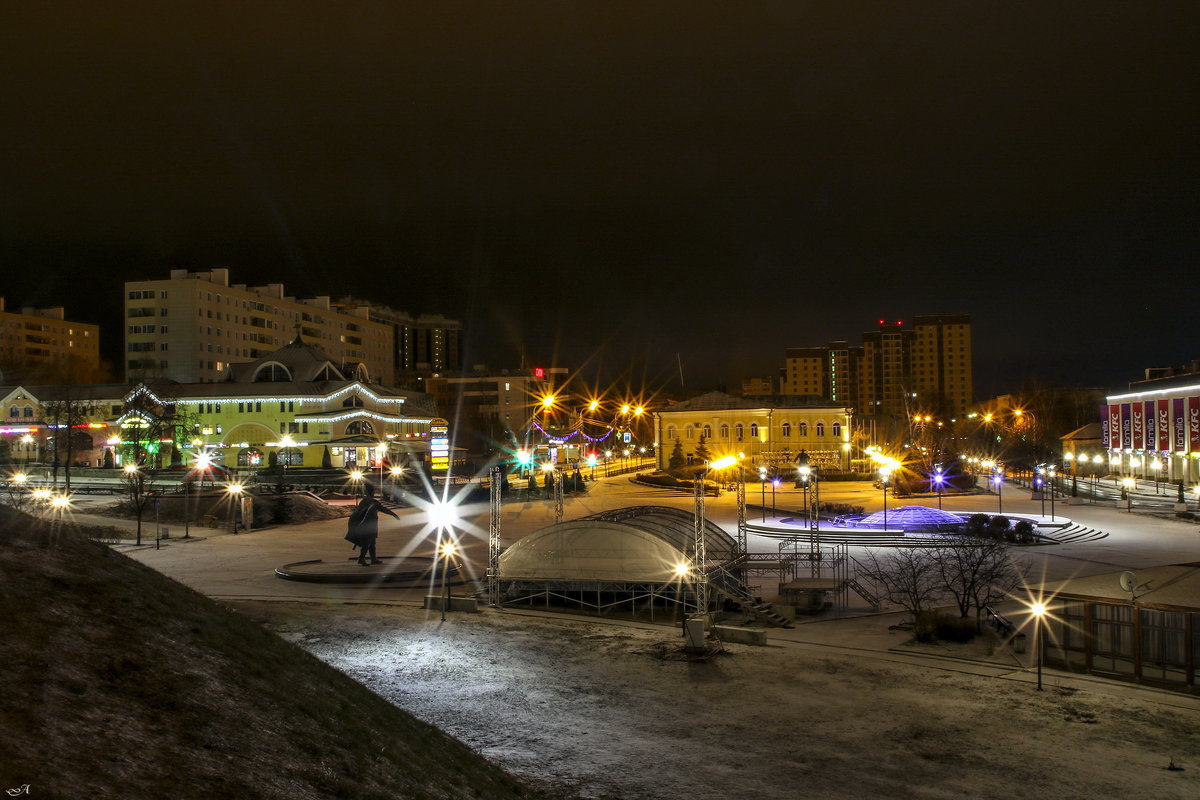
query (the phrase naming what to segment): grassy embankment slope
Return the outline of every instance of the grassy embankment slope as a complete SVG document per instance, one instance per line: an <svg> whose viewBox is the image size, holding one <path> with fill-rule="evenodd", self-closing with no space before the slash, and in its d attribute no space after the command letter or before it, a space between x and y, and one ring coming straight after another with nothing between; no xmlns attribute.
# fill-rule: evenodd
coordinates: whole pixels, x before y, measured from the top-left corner
<svg viewBox="0 0 1200 800"><path fill-rule="evenodd" d="M485 798L492 799L536 797L536 793L453 739L396 708L340 672L213 601L65 527L55 527L0 506L0 789L30 784L30 797L149 798Z"/></svg>

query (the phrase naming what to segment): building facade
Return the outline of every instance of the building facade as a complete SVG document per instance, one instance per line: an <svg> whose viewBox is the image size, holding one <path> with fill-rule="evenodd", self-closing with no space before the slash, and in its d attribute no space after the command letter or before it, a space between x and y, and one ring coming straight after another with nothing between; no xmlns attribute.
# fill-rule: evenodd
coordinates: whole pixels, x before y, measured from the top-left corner
<svg viewBox="0 0 1200 800"><path fill-rule="evenodd" d="M1160 378L1154 378L1130 384L1130 392L1108 396L1100 411L1101 445L1108 455L1110 471L1121 475L1148 480L1163 480L1190 485L1200 482L1200 373L1181 372Z"/></svg>
<svg viewBox="0 0 1200 800"><path fill-rule="evenodd" d="M841 340L818 346L787 349L780 382L781 393L788 396L821 398L829 403L854 408L858 415L905 417L916 408L950 416L964 413L973 403L971 324L968 314L916 316L911 328L904 328L902 321L891 323L880 319L878 330L864 332L860 346Z"/></svg>
<svg viewBox="0 0 1200 800"><path fill-rule="evenodd" d="M387 386L395 384L394 341L391 327L371 319L369 306L337 306L326 296L304 299L286 296L282 284L253 287L229 283L229 269L216 268L206 272L171 270L169 279L126 282L125 287L125 374L127 380L162 379L191 383L224 380L231 364L250 362L286 344L298 334L317 345L337 364L363 363L372 379Z"/></svg>
<svg viewBox="0 0 1200 800"><path fill-rule="evenodd" d="M1074 578L1044 587L1047 596L1044 658L1048 664L1076 672L1085 672L1177 690L1195 692L1200 690L1200 566L1185 564L1137 569L1137 573L1114 573Z"/></svg>
<svg viewBox="0 0 1200 800"><path fill-rule="evenodd" d="M423 314L415 317L410 313L352 298L344 298L336 303L337 307L356 308L367 307L370 320L386 325L391 329L394 345L392 356L393 369L398 382L411 387L422 386L425 380L435 375L460 372L463 361L463 328L461 322L438 315Z"/></svg>
<svg viewBox="0 0 1200 800"><path fill-rule="evenodd" d="M6 310L4 297L0 297L0 382L15 383L39 383L81 376L83 381L93 380L100 367L99 346L99 326L66 320L64 308L23 308L18 311Z"/></svg>
<svg viewBox="0 0 1200 800"><path fill-rule="evenodd" d="M458 444L474 454L487 454L501 449L525 446L531 422L556 413L553 409L546 413L542 402L545 397L554 396L561 407L569 400L562 392L569 372L566 368L534 368L502 371L496 374L476 373L464 375L431 377L425 381L425 390L435 398L438 416L458 420Z"/></svg>
<svg viewBox="0 0 1200 800"><path fill-rule="evenodd" d="M370 470L385 464L431 465L431 432L443 427L428 396L389 388L370 381L361 366L348 373L321 351L297 339L251 362L234 365L227 381L181 384L165 381L125 385L10 387L3 391L5 418L0 443L9 443L9 463L58 462L86 466L120 466L131 463L153 468L192 464L197 453L205 453L212 463L235 472L250 472L272 465ZM72 431L69 446L62 433Z"/></svg>
<svg viewBox="0 0 1200 800"><path fill-rule="evenodd" d="M748 465L784 465L794 463L802 450L806 453L810 464L827 472L844 472L850 469L850 438L852 417L849 408L784 397L763 398L735 397L719 392L713 392L653 411L658 467L666 469L676 442L680 442L684 457L693 462L705 460L697 451L702 439L711 461L729 455L743 455Z"/></svg>
<svg viewBox="0 0 1200 800"><path fill-rule="evenodd" d="M120 432L115 422L122 412L128 387L123 384L94 384L90 385L40 385L0 387L0 412L4 415L0 428L0 461L18 469L26 469L36 465L104 466L104 454L109 441Z"/></svg>

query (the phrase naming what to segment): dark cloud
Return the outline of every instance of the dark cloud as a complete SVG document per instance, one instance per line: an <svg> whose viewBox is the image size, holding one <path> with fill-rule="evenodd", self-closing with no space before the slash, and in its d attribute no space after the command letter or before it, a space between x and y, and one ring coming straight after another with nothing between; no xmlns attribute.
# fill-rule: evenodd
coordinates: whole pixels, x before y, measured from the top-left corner
<svg viewBox="0 0 1200 800"><path fill-rule="evenodd" d="M471 358L506 366L526 355L621 372L630 358L649 358L651 375L685 371L699 385L777 369L784 347L855 337L876 318L949 311L974 315L981 376L998 385L1048 364L1060 380L1117 384L1141 367L1191 358L1187 280L1197 256L1197 9L1190 3L632 3L476 3L302 3L7 6L0 19L12 36L0 59L6 79L6 124L1 131L0 259L10 303L62 301L72 314L115 325L120 281L164 274L171 266L230 266L239 282L283 281L299 294L354 291L406 309L458 315L473 325ZM81 303L60 289L86 279L117 287Z"/></svg>

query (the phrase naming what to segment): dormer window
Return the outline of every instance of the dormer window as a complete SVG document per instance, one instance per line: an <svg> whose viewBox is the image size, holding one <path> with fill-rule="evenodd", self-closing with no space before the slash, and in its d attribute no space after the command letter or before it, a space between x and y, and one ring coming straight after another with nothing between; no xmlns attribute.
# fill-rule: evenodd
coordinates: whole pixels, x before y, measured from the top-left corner
<svg viewBox="0 0 1200 800"><path fill-rule="evenodd" d="M253 378L253 382L290 382L292 378L291 374L283 365L276 362L270 362L261 366L256 372Z"/></svg>
<svg viewBox="0 0 1200 800"><path fill-rule="evenodd" d="M353 393L342 402L343 407L363 407L364 403L361 397Z"/></svg>

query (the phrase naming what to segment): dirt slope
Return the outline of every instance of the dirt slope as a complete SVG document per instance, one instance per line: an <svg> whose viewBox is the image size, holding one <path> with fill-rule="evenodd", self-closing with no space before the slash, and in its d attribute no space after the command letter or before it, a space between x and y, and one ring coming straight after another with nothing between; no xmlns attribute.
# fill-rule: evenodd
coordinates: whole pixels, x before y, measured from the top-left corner
<svg viewBox="0 0 1200 800"><path fill-rule="evenodd" d="M537 794L436 729L395 708L337 670L232 611L74 532L0 509L0 789L30 784L29 796L37 798L407 798L518 798Z"/></svg>

